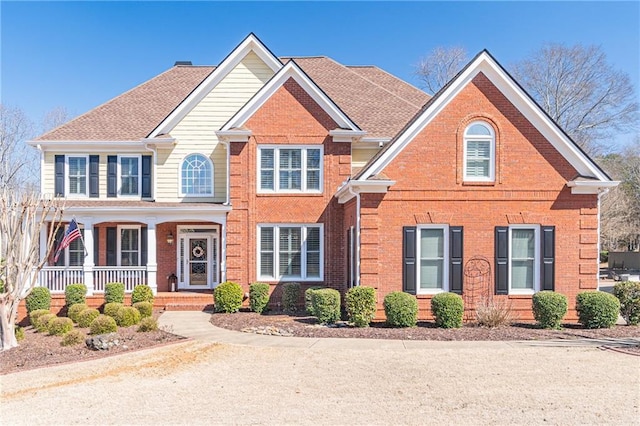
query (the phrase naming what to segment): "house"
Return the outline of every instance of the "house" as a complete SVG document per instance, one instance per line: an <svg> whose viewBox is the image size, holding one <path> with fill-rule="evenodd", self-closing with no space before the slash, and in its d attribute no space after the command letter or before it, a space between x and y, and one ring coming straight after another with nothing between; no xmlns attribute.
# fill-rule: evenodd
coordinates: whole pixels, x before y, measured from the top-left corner
<svg viewBox="0 0 640 426"><path fill-rule="evenodd" d="M599 194L616 184L544 113L486 50L480 53L433 98L376 67L342 65L326 57L277 57L251 33L216 67L180 63L156 77L30 142L41 151L42 192L66 198L65 220L77 219L85 241L75 240L55 265L51 262L41 271L39 284L61 293L68 283L84 282L92 295L100 294L108 281L124 281L127 291L144 282L157 292L210 289L227 279L247 287L256 280L276 285L288 281L346 289L360 284L377 288L380 309L384 295L398 289L417 295L421 318L429 317L429 299L436 292L450 291L462 294L470 308L481 296L509 299L524 318L531 316L531 294L545 288L567 294L574 318L574 295L581 290L597 288Z"/></svg>

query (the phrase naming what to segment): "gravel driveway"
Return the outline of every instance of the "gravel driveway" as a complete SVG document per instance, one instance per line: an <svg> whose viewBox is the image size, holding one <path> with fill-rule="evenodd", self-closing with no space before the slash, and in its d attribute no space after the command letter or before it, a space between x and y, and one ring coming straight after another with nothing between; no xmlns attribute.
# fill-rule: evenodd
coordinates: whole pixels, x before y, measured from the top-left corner
<svg viewBox="0 0 640 426"><path fill-rule="evenodd" d="M505 344L498 347L446 346L434 345L433 349L406 350L267 347L237 346L189 341L159 348L104 359L23 372L0 377L1 391L0 414L3 424L332 424L640 424L640 358L595 348L533 347Z"/></svg>

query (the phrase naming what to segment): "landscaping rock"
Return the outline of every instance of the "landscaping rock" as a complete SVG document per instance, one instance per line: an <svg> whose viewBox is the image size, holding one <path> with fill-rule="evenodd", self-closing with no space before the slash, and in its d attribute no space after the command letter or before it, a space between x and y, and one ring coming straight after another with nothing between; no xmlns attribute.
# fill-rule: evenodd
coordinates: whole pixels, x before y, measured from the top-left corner
<svg viewBox="0 0 640 426"><path fill-rule="evenodd" d="M286 330L282 329L272 326L260 326L258 327L248 327L241 329L242 332L249 333L277 336L288 337L293 336L293 334L290 330Z"/></svg>
<svg viewBox="0 0 640 426"><path fill-rule="evenodd" d="M108 350L114 347L119 345L119 339L117 333L107 333L109 334L95 335L97 336L88 337L85 341L86 345L89 349L96 350Z"/></svg>

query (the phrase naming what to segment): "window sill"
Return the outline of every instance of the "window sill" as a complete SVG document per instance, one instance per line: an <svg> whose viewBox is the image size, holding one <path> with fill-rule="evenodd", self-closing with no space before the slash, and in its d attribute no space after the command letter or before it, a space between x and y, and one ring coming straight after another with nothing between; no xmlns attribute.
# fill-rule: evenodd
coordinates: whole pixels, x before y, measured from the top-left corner
<svg viewBox="0 0 640 426"><path fill-rule="evenodd" d="M508 295L508 298L511 299L531 299L534 294L534 292L530 292L532 293L513 293Z"/></svg>
<svg viewBox="0 0 640 426"><path fill-rule="evenodd" d="M263 192L259 192L255 194L258 197L322 197L325 195L320 192L312 192L314 193L306 192L291 193L289 192L284 193L278 192L269 192L267 193Z"/></svg>
<svg viewBox="0 0 640 426"><path fill-rule="evenodd" d="M496 182L494 181L463 181L462 184L464 186L496 186Z"/></svg>

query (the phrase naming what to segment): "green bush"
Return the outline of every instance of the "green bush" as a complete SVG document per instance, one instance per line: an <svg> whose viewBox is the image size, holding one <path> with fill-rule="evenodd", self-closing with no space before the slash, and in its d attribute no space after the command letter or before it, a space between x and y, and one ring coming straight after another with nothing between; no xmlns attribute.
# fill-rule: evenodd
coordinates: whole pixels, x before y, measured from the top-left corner
<svg viewBox="0 0 640 426"><path fill-rule="evenodd" d="M638 325L640 322L640 282L633 282L627 281L625 282L621 282L616 284L613 289L613 295L620 301L620 313L627 323L627 325Z"/></svg>
<svg viewBox="0 0 640 426"><path fill-rule="evenodd" d="M567 297L565 295L551 291L541 291L534 294L532 298L532 308L534 316L540 327L547 329L560 329L562 320L567 313L568 307Z"/></svg>
<svg viewBox="0 0 640 426"><path fill-rule="evenodd" d="M143 285L138 285L134 287L134 289L132 293L131 300L132 305L139 302L145 302L143 301L149 302L153 305L154 298L152 289L147 285L141 284Z"/></svg>
<svg viewBox="0 0 640 426"><path fill-rule="evenodd" d="M63 346L68 346L77 345L83 343L85 336L83 332L77 329L73 329L64 335L60 343Z"/></svg>
<svg viewBox="0 0 640 426"><path fill-rule="evenodd" d="M90 324L90 334L94 335L103 334L109 333L117 331L117 325L115 319L109 316L105 315L98 315Z"/></svg>
<svg viewBox="0 0 640 426"><path fill-rule="evenodd" d="M461 296L457 294L448 292L443 292L433 296L431 300L431 310L435 320L436 326L443 328L460 328L463 322L464 306L463 300Z"/></svg>
<svg viewBox="0 0 640 426"><path fill-rule="evenodd" d="M346 308L349 319L349 321L358 327L368 327L370 322L372 321L376 313L376 293L374 288L370 287L359 286L349 289L345 296Z"/></svg>
<svg viewBox="0 0 640 426"><path fill-rule="evenodd" d="M124 303L125 287L123 283L117 282L106 283L104 295L105 299L105 303L113 303L115 302L120 303Z"/></svg>
<svg viewBox="0 0 640 426"><path fill-rule="evenodd" d="M54 314L50 313L39 316L37 319L36 318L34 323L32 323L37 332L43 333L47 331L48 329L48 323L56 317Z"/></svg>
<svg viewBox="0 0 640 426"><path fill-rule="evenodd" d="M156 319L151 317L146 317L141 320L137 330L139 332L147 332L154 331L158 329L158 324Z"/></svg>
<svg viewBox="0 0 640 426"><path fill-rule="evenodd" d="M87 287L83 284L71 284L66 287L65 292L65 296L66 306L70 307L76 304L86 303L86 299Z"/></svg>
<svg viewBox="0 0 640 426"><path fill-rule="evenodd" d="M37 310L49 310L51 306L51 295L49 289L45 287L35 287L27 297L25 301L27 313Z"/></svg>
<svg viewBox="0 0 640 426"><path fill-rule="evenodd" d="M134 309L135 308L140 312L141 318L151 317L153 313L153 305L149 302L138 302L133 305Z"/></svg>
<svg viewBox="0 0 640 426"><path fill-rule="evenodd" d="M118 311L118 310L125 305L123 303L113 302L104 305L103 312L103 314L113 318L115 319Z"/></svg>
<svg viewBox="0 0 640 426"><path fill-rule="evenodd" d="M30 313L29 314L29 318L31 325L35 327L36 322L40 316L48 314L52 314L51 313L48 309L38 309L40 310L35 310Z"/></svg>
<svg viewBox="0 0 640 426"><path fill-rule="evenodd" d="M616 297L608 293L597 291L586 291L578 294L576 298L576 308L578 312L579 322L587 328L607 328L611 327L616 323L620 309L620 303Z"/></svg>
<svg viewBox="0 0 640 426"><path fill-rule="evenodd" d="M115 319L118 326L123 327L128 327L139 323L141 319L140 312L136 308L127 306L122 306L118 311Z"/></svg>
<svg viewBox="0 0 640 426"><path fill-rule="evenodd" d="M387 324L393 327L414 327L417 323L417 319L418 305L415 297L407 293L396 291L386 295L383 301Z"/></svg>
<svg viewBox="0 0 640 426"><path fill-rule="evenodd" d="M297 311L297 307L300 296L301 291L301 287L300 283L293 282L283 284L283 289L281 303L282 301L282 307L284 311L292 313Z"/></svg>
<svg viewBox="0 0 640 426"><path fill-rule="evenodd" d="M78 303L80 304L75 304L69 307L67 311L67 315L73 322L77 324L80 313L89 308L85 303Z"/></svg>
<svg viewBox="0 0 640 426"><path fill-rule="evenodd" d="M49 335L55 335L59 336L67 333L73 329L73 322L70 318L66 317L56 317L48 322L47 329Z"/></svg>
<svg viewBox="0 0 640 426"><path fill-rule="evenodd" d="M251 310L260 314L264 312L268 304L269 298L269 285L265 283L254 283L250 285L249 298L250 306Z"/></svg>
<svg viewBox="0 0 640 426"><path fill-rule="evenodd" d="M601 251L600 252L600 263L607 263L608 261L609 255L609 251L605 250Z"/></svg>
<svg viewBox="0 0 640 426"><path fill-rule="evenodd" d="M317 290L325 288L326 287L318 286L312 286L305 290L305 310L308 315L315 316L313 309L312 297L312 293Z"/></svg>
<svg viewBox="0 0 640 426"><path fill-rule="evenodd" d="M87 308L78 314L77 321L78 326L82 328L86 328L90 326L91 322L101 314L97 309L93 308Z"/></svg>
<svg viewBox="0 0 640 426"><path fill-rule="evenodd" d="M244 294L240 284L228 281L217 286L214 290L214 304L216 312L233 313L239 311L240 307L241 307Z"/></svg>
<svg viewBox="0 0 640 426"><path fill-rule="evenodd" d="M340 293L334 289L325 288L323 289L315 290L312 294L312 302L315 315L319 322L325 324L332 324L340 319Z"/></svg>
<svg viewBox="0 0 640 426"><path fill-rule="evenodd" d="M24 340L25 336L24 329L21 327L16 325L14 329L14 332L16 339L18 342Z"/></svg>

